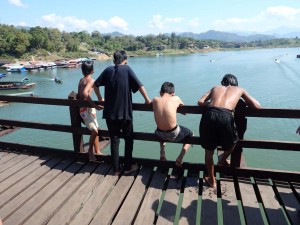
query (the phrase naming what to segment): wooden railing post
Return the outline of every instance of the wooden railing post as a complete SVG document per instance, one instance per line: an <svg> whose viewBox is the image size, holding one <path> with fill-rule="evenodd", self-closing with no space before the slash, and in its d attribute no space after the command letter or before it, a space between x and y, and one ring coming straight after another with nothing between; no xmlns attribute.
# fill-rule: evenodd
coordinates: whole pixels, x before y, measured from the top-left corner
<svg viewBox="0 0 300 225"><path fill-rule="evenodd" d="M237 127L238 136L240 140L244 138L244 133L246 132L247 126L247 120L245 116L245 111L246 105L244 101L242 100L240 100L237 105L235 114L234 119L235 117L236 129ZM238 145L237 144L232 154L231 155L231 166L234 167L239 167L246 166L245 163L242 153L243 152L243 148Z"/></svg>
<svg viewBox="0 0 300 225"><path fill-rule="evenodd" d="M79 112L79 107L75 106L70 106L69 109L70 113L71 125L73 127L81 127L81 120ZM73 135L73 141L74 151L77 152L83 152L84 150L83 134L74 134L73 132L72 137ZM77 93L73 91L69 94L68 99L77 100Z"/></svg>

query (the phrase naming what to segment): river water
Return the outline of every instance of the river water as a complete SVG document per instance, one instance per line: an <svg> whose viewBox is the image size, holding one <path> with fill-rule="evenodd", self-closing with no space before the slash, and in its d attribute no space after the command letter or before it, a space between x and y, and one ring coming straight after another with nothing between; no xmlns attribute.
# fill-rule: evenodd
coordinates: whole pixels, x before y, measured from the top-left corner
<svg viewBox="0 0 300 225"><path fill-rule="evenodd" d="M175 88L175 94L179 96L186 105L195 105L200 97L213 86L219 84L224 74L231 73L237 76L240 86L245 88L248 92L260 102L263 108L276 108L299 109L300 105L299 97L300 91L300 60L295 57L300 53L300 49L296 48L280 49L271 49L240 51L230 51L168 56L164 55L157 57L139 57L129 58L129 64L144 85L150 98L158 96L161 84L166 81L174 82ZM77 83L82 76L80 68L74 68L66 69L59 68L38 72L13 73L0 80L20 80L26 76L38 85L29 91L40 97L60 98L65 99L71 91L77 91ZM31 104L13 103L0 108L0 118L58 124L70 124L68 107L37 105ZM248 118L247 132L245 134L245 139L292 141L299 142L300 136L295 133L296 129L300 124L300 120L294 119ZM255 167L300 171L300 152L290 152L256 149L244 149L247 165ZM0 138L1 141L22 143L39 146L45 146L73 150L71 134L66 133L28 129L23 128L13 133ZM156 127L152 112L145 112L135 111L134 116L134 130L142 132L153 132ZM155 142L134 141L134 157L159 158L159 144ZM201 115L184 115L178 114L178 123L190 128L195 135L199 135L198 127ZM204 162L204 150L199 146L195 145L187 153L184 160L190 162ZM166 150L167 158L174 161L181 148L181 144L167 144ZM95 61L95 79L108 66L112 65L112 61ZM98 111L98 120L101 129L107 129L105 122L102 118L102 112ZM135 103L143 103L143 97L137 93L132 96ZM58 84L53 81L54 76L61 80L63 84ZM0 91L0 94L15 93L15 91ZM123 141L121 141L120 154L123 154ZM109 147L103 151L109 154ZM6 71L0 69L0 73L6 73ZM88 141L88 136L84 136L85 141Z"/></svg>

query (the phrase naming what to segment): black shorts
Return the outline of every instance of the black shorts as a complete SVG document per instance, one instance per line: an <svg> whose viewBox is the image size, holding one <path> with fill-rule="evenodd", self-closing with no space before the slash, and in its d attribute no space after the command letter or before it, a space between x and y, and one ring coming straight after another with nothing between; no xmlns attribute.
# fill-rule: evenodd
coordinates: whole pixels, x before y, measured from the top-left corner
<svg viewBox="0 0 300 225"><path fill-rule="evenodd" d="M206 111L202 116L200 123L199 129L201 144L202 147L207 150L214 150L217 146L221 146L224 151L231 149L233 145L237 143L238 139L238 135L234 120L233 111L224 108L214 107L208 107Z"/></svg>

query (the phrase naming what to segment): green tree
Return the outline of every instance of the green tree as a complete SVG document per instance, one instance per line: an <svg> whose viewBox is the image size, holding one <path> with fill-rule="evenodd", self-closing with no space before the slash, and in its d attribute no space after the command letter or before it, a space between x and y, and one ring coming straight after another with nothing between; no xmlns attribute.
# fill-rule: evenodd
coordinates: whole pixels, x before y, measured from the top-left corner
<svg viewBox="0 0 300 225"><path fill-rule="evenodd" d="M40 27L39 26L32 28L29 31L30 35L31 33L31 38L30 42L31 48L36 49L47 49L48 45L48 37L47 33Z"/></svg>

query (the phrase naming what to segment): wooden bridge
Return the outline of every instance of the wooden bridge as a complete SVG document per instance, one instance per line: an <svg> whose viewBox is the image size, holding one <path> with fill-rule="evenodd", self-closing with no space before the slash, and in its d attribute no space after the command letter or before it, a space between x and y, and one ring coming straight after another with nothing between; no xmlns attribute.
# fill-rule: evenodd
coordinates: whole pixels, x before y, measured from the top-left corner
<svg viewBox="0 0 300 225"><path fill-rule="evenodd" d="M11 132L15 129L23 128L29 128L72 133L73 137L74 152L46 147L4 142L0 141L0 215L5 225L74 224L135 224L139 225L166 224L205 224L209 225L220 224L226 224L230 225L241 224L255 225L260 224L300 224L300 217L298 213L300 206L300 172L271 170L246 167L243 158L243 149L250 148L274 149L285 151L300 151L300 142L293 142L244 140L243 135L246 130L247 117L300 118L300 109L263 109L256 111L246 108L241 104L236 111L236 119L240 140L231 158L231 167L223 168L216 166L217 182L217 189L209 188L204 181L205 165L199 164L184 163L182 169L174 167L175 163L171 161L165 162L141 158L134 159L140 166L140 170L128 175L114 176L109 156L102 157L97 156L99 162L89 162L81 135L89 135L89 131L81 126L78 111L79 106L90 106L87 102L74 100L74 96L70 95L68 100L11 96L0 96L0 101L66 106L70 107L71 125L37 123L30 121L20 121L0 119L0 124L8 129L0 131L0 136ZM153 133L136 132L133 137L138 140L149 141L159 141ZM184 106L178 109L179 112L202 114L202 108L195 106ZM152 110L150 105L134 104L134 110L147 111ZM194 144L200 144L199 137L194 137L184 140ZM99 136L109 136L106 130L99 130ZM105 147L109 142L105 140L100 143Z"/></svg>

